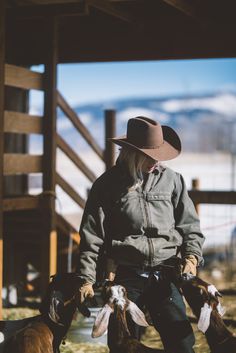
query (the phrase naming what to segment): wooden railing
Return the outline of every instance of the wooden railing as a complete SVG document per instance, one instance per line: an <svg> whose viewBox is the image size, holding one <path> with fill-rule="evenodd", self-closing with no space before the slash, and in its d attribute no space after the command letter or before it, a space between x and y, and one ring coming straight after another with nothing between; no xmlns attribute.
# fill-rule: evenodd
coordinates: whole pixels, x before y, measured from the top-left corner
<svg viewBox="0 0 236 353"><path fill-rule="evenodd" d="M96 154L105 165L108 169L114 162L114 147L110 144L106 143L106 148L104 152L89 131L84 125L81 121L79 117L73 109L69 105L61 94L57 91L57 100L58 106L73 125L77 132L83 137L90 147ZM88 167L76 153L66 142L58 133L56 137L57 141L57 147L65 153L65 154L84 175L92 182L96 181L96 176L92 170ZM73 189L61 176L57 174L56 181L59 186L81 207L84 208L85 204L85 200L80 196L78 192ZM105 112L105 131L106 141L108 136L112 138L115 134L115 112L111 110Z"/></svg>
<svg viewBox="0 0 236 353"><path fill-rule="evenodd" d="M35 116L25 113L14 111L4 110L4 133L13 134L43 134L43 116ZM42 155L34 155L18 153L4 153L3 157L3 175L11 175L35 173L43 173L42 159ZM42 73L34 72L28 69L12 65L5 64L5 81L4 79L5 86L20 88L24 90L29 90L31 89L43 91L44 89L44 76ZM39 201L36 197L32 197L27 195L23 195L20 197L15 197L5 198L3 201L3 210L5 211L21 209L33 209L39 207Z"/></svg>

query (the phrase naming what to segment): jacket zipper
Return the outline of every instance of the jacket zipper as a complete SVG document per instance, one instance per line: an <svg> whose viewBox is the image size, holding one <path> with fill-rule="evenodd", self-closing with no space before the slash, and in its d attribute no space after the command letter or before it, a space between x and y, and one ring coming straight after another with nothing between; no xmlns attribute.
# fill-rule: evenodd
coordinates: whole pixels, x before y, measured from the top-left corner
<svg viewBox="0 0 236 353"><path fill-rule="evenodd" d="M149 251L148 262L150 266L152 265L152 261L154 253L154 249L152 241L148 236L147 238ZM146 220L146 225L148 229L149 226L149 215L147 207L147 204L145 198L143 198L144 210L145 210Z"/></svg>

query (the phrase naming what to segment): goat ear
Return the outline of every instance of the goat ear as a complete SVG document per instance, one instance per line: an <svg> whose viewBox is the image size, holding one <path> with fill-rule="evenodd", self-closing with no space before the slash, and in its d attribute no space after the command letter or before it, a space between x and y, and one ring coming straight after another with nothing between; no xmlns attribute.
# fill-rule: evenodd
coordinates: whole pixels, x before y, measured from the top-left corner
<svg viewBox="0 0 236 353"><path fill-rule="evenodd" d="M64 304L60 296L61 293L56 292L58 291L53 291L53 292L50 299L49 313L48 313L51 320L55 323L61 325L59 321L60 321L60 314L62 311L64 307Z"/></svg>
<svg viewBox="0 0 236 353"><path fill-rule="evenodd" d="M131 301L130 300L126 310L129 312L134 322L140 326L148 327L149 325L146 320L145 317L144 313L142 312L134 302Z"/></svg>
<svg viewBox="0 0 236 353"><path fill-rule="evenodd" d="M95 338L102 336L106 331L107 330L110 316L113 311L113 310L108 304L104 304L106 305L99 311L95 320L92 332L92 337Z"/></svg>

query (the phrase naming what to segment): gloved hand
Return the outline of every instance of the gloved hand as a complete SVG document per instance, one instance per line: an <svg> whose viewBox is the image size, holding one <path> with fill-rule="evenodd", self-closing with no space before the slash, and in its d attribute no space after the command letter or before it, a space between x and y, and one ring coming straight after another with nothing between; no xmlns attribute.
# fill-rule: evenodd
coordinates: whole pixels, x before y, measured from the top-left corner
<svg viewBox="0 0 236 353"><path fill-rule="evenodd" d="M110 258L107 259L106 270L106 279L110 281L114 281L116 273L117 266L114 260Z"/></svg>
<svg viewBox="0 0 236 353"><path fill-rule="evenodd" d="M181 273L190 273L195 276L196 276L197 272L197 268L198 262L197 258L193 255L187 255L183 260L183 262L181 268Z"/></svg>
<svg viewBox="0 0 236 353"><path fill-rule="evenodd" d="M81 305L85 300L87 298L92 298L94 295L94 291L91 283L84 283L79 289L79 301Z"/></svg>

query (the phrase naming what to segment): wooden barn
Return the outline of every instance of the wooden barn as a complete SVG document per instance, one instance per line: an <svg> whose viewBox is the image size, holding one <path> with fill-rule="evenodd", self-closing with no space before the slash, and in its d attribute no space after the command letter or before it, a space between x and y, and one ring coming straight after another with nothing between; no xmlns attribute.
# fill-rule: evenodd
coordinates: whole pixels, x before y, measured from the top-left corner
<svg viewBox="0 0 236 353"><path fill-rule="evenodd" d="M113 149L107 144L104 152L57 89L57 63L69 63L148 60L184 59L236 57L236 27L235 14L236 6L234 0L219 1L215 0L59 0L1 0L0 5L0 201L0 287L25 280L27 260L31 262L41 275L41 294L47 285L49 276L57 271L66 271L66 258L62 251L68 244L68 237L72 238L76 252L79 246L79 233L55 210L56 184L60 186L80 207L84 207L85 201L56 171L56 148L61 149L71 160L92 182L95 178L94 173L67 144L57 132L57 106L60 108L109 169L113 162ZM195 203L217 203L236 204L236 192L205 192L193 189L190 193ZM44 99L42 116L32 116L28 113L29 93L31 89L42 91ZM29 196L28 175L31 173L41 173L43 190L39 195ZM28 140L30 134L37 134L43 137L43 155L29 155ZM112 136L114 132L114 112L106 111L106 136ZM31 72L30 66L43 63L45 69L43 73Z"/></svg>

